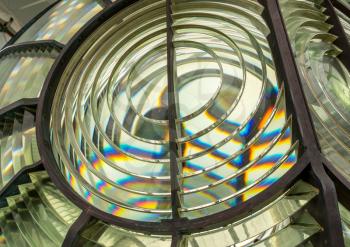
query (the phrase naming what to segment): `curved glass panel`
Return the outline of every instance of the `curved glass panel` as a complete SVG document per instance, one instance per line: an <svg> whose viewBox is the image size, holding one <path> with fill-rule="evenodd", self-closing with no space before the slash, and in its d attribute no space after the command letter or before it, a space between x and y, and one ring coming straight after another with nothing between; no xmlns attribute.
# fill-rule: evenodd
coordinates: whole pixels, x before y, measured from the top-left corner
<svg viewBox="0 0 350 247"><path fill-rule="evenodd" d="M278 82L267 38L269 31L260 14L264 9L255 1L222 1L174 0L173 5L173 16L174 42L176 53L176 69L177 74L176 87L178 98L178 117L177 122L178 142L182 153L178 160L181 190L179 194L181 199L181 211L183 216L191 219L208 215L228 209L246 201L267 188L276 181L295 164L297 157L297 144L293 143L291 136L291 122L286 113L283 84Z"/></svg>
<svg viewBox="0 0 350 247"><path fill-rule="evenodd" d="M277 76L290 70L276 71L271 49L286 41L280 36L280 17L270 12L277 2L252 0L139 0L135 1L103 0L60 0L21 34L16 43L30 42L19 46L14 45L0 56L0 111L0 144L0 246L61 246L66 238L76 246L165 247L176 246L187 247L310 246L314 244L329 245L328 239L340 240L340 236L331 236L330 216L337 224L337 212L326 212L324 216L314 211L324 202L327 208L332 208L333 188L323 170L306 164L313 158L304 151L300 169L288 172L296 166L299 156L299 133L293 133L292 114L299 105L286 96L284 82ZM275 0L280 2L285 22L323 153L344 173L350 177L350 75L338 55L344 52L334 45L336 39L323 0ZM56 80L51 81L43 98L54 103L39 110L44 119L38 125L48 127L39 138L40 148L50 139L54 162L47 148L43 148L45 168L58 168L59 174L51 173L58 187L53 184L45 171L28 174L28 170L42 169L36 139L35 106L17 105L28 102L20 99L38 98L45 80L58 55L59 45L39 40L55 40L65 45L78 42L79 47L68 55L71 59L58 61L54 73L65 67L62 74L56 91ZM345 244L350 245L350 212L340 203L339 208ZM337 10L337 14L349 40L350 34L350 18ZM117 224L130 226L130 220L136 220L129 230L100 221L98 217ZM221 218L236 213L238 221L228 219L215 223L218 212ZM322 188L322 192L304 181L292 182L294 175ZM99 26L94 32L87 27L80 36L74 36L86 25ZM9 39L0 29L0 48ZM88 215L91 220L80 226L80 216ZM271 33L262 16L266 18L277 33ZM92 19L104 9L109 9L92 23ZM155 231L168 232L165 236L152 235ZM86 203L81 210L73 203L82 204L79 198ZM336 0L349 7L349 0ZM150 235L138 233L134 229L141 229ZM266 198L279 189L280 194ZM266 12L260 3L269 6ZM50 111L50 122L45 114ZM119 3L126 7L120 11ZM274 55L284 55L284 50Z"/></svg>
<svg viewBox="0 0 350 247"><path fill-rule="evenodd" d="M69 228L82 212L63 196L52 183L45 172L39 172L30 174L32 182L27 184L19 185L20 194L6 198L9 206L0 209L0 225L2 230L3 242L8 246L61 246Z"/></svg>
<svg viewBox="0 0 350 247"><path fill-rule="evenodd" d="M99 12L104 8L96 0L62 0L40 18L27 30L20 36L16 43L39 40L55 40L61 43L66 44L80 28Z"/></svg>
<svg viewBox="0 0 350 247"><path fill-rule="evenodd" d="M18 53L10 54L0 58L0 108L2 108L21 99L30 98L38 98L47 75L55 59L58 55L58 52L54 50L47 50L43 51L30 51L22 53Z"/></svg>
<svg viewBox="0 0 350 247"><path fill-rule="evenodd" d="M120 12L97 30L82 46L73 58L57 91L52 111L52 134L53 150L64 174L75 190L86 200L100 209L117 216L146 221L158 221L171 216L169 155L167 126L165 122L167 118L166 30L165 1L140 1L130 7ZM80 58L84 53L84 60Z"/></svg>
<svg viewBox="0 0 350 247"><path fill-rule="evenodd" d="M340 204L338 204L341 217L342 223L343 234L345 243L345 246L350 246L350 211L343 206L343 205L339 203Z"/></svg>
<svg viewBox="0 0 350 247"><path fill-rule="evenodd" d="M310 0L290 1L280 0L281 8L282 12L296 60L306 96L313 119L318 138L323 152L331 162L346 176L350 176L350 166L349 166L350 154L350 73L337 57L342 51L332 43L338 38L328 31L333 27L325 21L329 18L324 13L324 9L319 1Z"/></svg>
<svg viewBox="0 0 350 247"><path fill-rule="evenodd" d="M266 37L269 31L260 15L262 7L254 1L238 2L204 1L173 1L175 64L175 98L176 124L177 163L181 172L177 178L180 185L179 195L181 203L179 210L183 217L196 218L219 212L245 202L270 186L292 168L297 159L298 143L292 140L291 119L286 113L283 84L278 82L268 43ZM118 13L90 36L82 45L70 61L56 91L52 110L51 123L53 151L60 169L72 187L87 201L103 211L122 217L146 221L160 221L171 216L169 121L168 117L167 38L165 1L145 1L136 3Z"/></svg>
<svg viewBox="0 0 350 247"><path fill-rule="evenodd" d="M160 236L144 235L139 233L133 232L114 226L108 225L103 222L99 221L84 229L81 233L77 242L77 246L93 246L116 247L171 247L171 236Z"/></svg>
<svg viewBox="0 0 350 247"><path fill-rule="evenodd" d="M0 169L1 171L0 188L2 188L19 172L26 166L32 165L40 160L40 157L36 141L35 124L35 109L22 109L6 116L2 116L0 120Z"/></svg>
<svg viewBox="0 0 350 247"><path fill-rule="evenodd" d="M337 14L340 21L347 36L348 41L350 42L350 17L346 16L345 14L340 11L336 9L336 14ZM350 5L349 8L350 10Z"/></svg>
<svg viewBox="0 0 350 247"><path fill-rule="evenodd" d="M350 1L348 0L337 0L340 2L348 8L350 9Z"/></svg>
<svg viewBox="0 0 350 247"><path fill-rule="evenodd" d="M194 234L185 237L183 241L183 247L222 247L233 246L237 247L250 246L296 246L304 242L313 235L322 229L308 213L302 213L303 209L318 193L317 189L302 181L300 181L283 195L269 205L262 209L241 220L224 227L219 228L211 231ZM307 221L310 224L304 225Z"/></svg>

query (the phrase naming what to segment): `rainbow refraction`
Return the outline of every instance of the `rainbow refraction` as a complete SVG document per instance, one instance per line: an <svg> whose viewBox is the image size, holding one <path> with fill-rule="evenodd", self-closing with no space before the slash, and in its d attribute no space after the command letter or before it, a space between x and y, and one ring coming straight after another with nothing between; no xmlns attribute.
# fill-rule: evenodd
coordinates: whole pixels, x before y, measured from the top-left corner
<svg viewBox="0 0 350 247"><path fill-rule="evenodd" d="M173 23L175 54L175 117L176 133L175 142L178 148L176 160L170 154L168 75L166 19L165 2L158 0L151 2L141 0L120 11L102 25L83 42L69 63L56 91L51 114L51 140L54 154L58 165L70 186L88 203L107 213L132 220L158 222L172 217L171 180L176 178L180 187L178 193L180 204L178 210L181 216L191 219L207 216L242 204L273 185L296 164L298 157L298 142L293 138L291 117L286 113L285 91L283 83L278 80L267 37L269 31L259 12L263 7L248 0L243 7L233 1L223 4L219 1L212 1L210 9L203 7L202 0L174 1ZM179 175L171 174L170 163L178 165ZM72 4L72 8L93 8L87 4Z"/></svg>
<svg viewBox="0 0 350 247"><path fill-rule="evenodd" d="M36 131L34 126L35 124L35 117L32 109L27 109L25 110L20 110L14 114L3 115L0 121L0 172L0 188L3 188L10 183L19 172L26 167L39 161L40 157L38 153L38 148L36 144Z"/></svg>
<svg viewBox="0 0 350 247"><path fill-rule="evenodd" d="M0 80L0 107L5 107L23 98L37 98L39 95L43 85L46 75L50 69L57 55L55 51L50 52L44 51L46 52L40 52L35 55L27 53L11 55L0 58L0 66L3 71L8 71ZM29 73L34 73L29 77L25 76ZM17 92L23 92L20 96Z"/></svg>

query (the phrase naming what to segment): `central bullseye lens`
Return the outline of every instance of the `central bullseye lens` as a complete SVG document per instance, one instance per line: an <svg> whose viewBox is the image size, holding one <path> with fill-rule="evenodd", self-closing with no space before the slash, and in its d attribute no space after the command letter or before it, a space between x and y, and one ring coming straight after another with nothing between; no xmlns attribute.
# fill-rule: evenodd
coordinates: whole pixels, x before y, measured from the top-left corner
<svg viewBox="0 0 350 247"><path fill-rule="evenodd" d="M240 6L233 1L223 3L219 1L174 1L172 18L174 62L169 62L169 49L165 1L144 1L132 4L101 25L79 48L70 61L62 77L54 99L51 118L51 142L58 166L74 191L90 204L105 212L129 219L156 222L173 217L172 196L178 197L180 217L199 218L229 209L248 200L267 188L293 167L297 158L297 143L292 140L291 121L286 114L283 84L278 82L267 39L268 29L257 11L257 4L247 1L245 6ZM174 69L174 92L169 89L169 66ZM171 191L171 183L174 179L179 186L179 191ZM179 173L173 175L170 165L177 165ZM169 126L175 126L176 137L171 137ZM170 143L176 143L176 150L171 150Z"/></svg>

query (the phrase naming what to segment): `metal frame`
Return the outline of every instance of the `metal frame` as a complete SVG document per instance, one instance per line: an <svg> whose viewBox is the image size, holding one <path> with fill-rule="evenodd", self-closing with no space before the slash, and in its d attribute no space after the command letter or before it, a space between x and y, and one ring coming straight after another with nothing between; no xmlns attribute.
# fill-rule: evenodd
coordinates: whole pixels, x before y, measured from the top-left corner
<svg viewBox="0 0 350 247"><path fill-rule="evenodd" d="M172 214L173 218L177 220L180 218L178 209L180 208L180 199L178 195L178 191L180 190L180 186L178 183L178 179L175 179L178 177L179 173L177 162L178 157L181 152L176 142L177 135L176 128L177 109L176 105L175 90L174 80L176 73L174 69L175 59L175 49L173 41L174 33L172 28L173 24L172 13L172 0L166 0L167 31L167 57L168 93L168 104L169 108L168 110L169 132L170 163L171 185Z"/></svg>
<svg viewBox="0 0 350 247"><path fill-rule="evenodd" d="M175 232L172 236L172 240L171 247L176 247L180 246L181 243L183 239L183 235L176 233Z"/></svg>
<svg viewBox="0 0 350 247"><path fill-rule="evenodd" d="M10 54L14 54L24 52L33 51L31 50L37 51L41 51L49 49L54 49L58 51L60 51L63 49L64 45L54 40L43 40L41 41L37 41L23 42L23 43L6 46L5 47L5 48L0 51L0 59Z"/></svg>
<svg viewBox="0 0 350 247"><path fill-rule="evenodd" d="M10 26L8 26L12 23L13 19L11 17L9 21L4 21L4 20L0 18L0 32L3 32L7 34L12 38L15 34L16 33L14 29Z"/></svg>
<svg viewBox="0 0 350 247"><path fill-rule="evenodd" d="M77 221L70 228L66 236L63 246L73 246L78 237L78 233L94 218L125 228L147 233L167 234L172 236L172 246L179 246L182 239L182 235L211 229L231 223L261 208L276 198L292 185L296 180L302 178L320 189L320 195L316 197L308 207L310 212L324 227L324 231L313 237L312 242L317 246L344 246L339 212L337 194L341 203L350 209L350 182L343 177L323 156L320 149L297 69L292 51L280 11L278 0L258 0L264 7L263 17L271 31L268 39L276 65L278 77L285 81L287 105L287 111L294 117L293 126L296 131L296 135L301 141L301 156L295 167L271 187L246 202L234 208L209 216L193 220L181 219L178 213L179 201L177 194L179 186L174 178L179 172L176 162L171 162L171 188L173 203L173 213L174 219L156 223L141 222L115 217L99 210L88 204L78 195L72 191L59 170L52 153L49 135L49 124L52 101L62 73L76 50L85 39L102 23L119 11L138 0L119 0L113 3L109 0L103 0L106 9L89 21L72 39L65 47L57 42L47 41L52 46L59 49L64 48L52 68L45 82L40 99L24 99L14 103L0 110L0 115L24 106L33 105L38 107L36 119L37 138L42 161L27 167L13 178L9 184L0 191L0 199L22 180L19 179L33 170L42 169L42 163L50 177L60 191L83 210ZM168 57L169 109L171 160L176 159L178 151L176 143L175 120L176 115L174 91L174 70L173 66L174 56L174 50L171 11L171 0L166 0L167 7ZM331 32L339 37L335 44L345 51L339 56L350 72L350 47L343 29L335 12L333 5L349 15L350 10L336 0L325 0L324 5L328 14L332 17L327 21L334 26ZM30 47L40 49L42 41L30 42L26 44L10 46L33 24L49 10L59 2L58 0L33 19L6 44L7 48L0 52L0 57L13 52Z"/></svg>
<svg viewBox="0 0 350 247"><path fill-rule="evenodd" d="M282 63L283 69L286 76L287 91L292 101L295 111L306 155L309 157L310 162L309 179L307 179L319 189L321 193L319 198L311 205L311 213L324 227L324 233L313 239L316 246L344 246L344 242L342 233L340 216L338 208L338 201L335 186L332 181L327 175L323 165L323 158L311 117L305 98L290 43L289 42L287 33L280 10L278 0L261 0L260 2L268 13L265 13L265 17L270 25L272 33L271 36L275 36L276 46L273 46L279 55L278 61ZM328 0L325 0L327 10L332 7ZM325 208L321 213L319 208Z"/></svg>
<svg viewBox="0 0 350 247"><path fill-rule="evenodd" d="M342 175L342 173L338 170L324 157L323 158L323 163L325 167L327 173L330 178L331 178L335 185L339 200L339 202L345 206L346 208L350 209L350 181Z"/></svg>
<svg viewBox="0 0 350 247"><path fill-rule="evenodd" d="M89 211L82 211L82 212L78 218L71 226L68 231L62 244L62 246L74 246L78 240L79 233L83 230L86 225L93 219L89 213L87 212Z"/></svg>
<svg viewBox="0 0 350 247"><path fill-rule="evenodd" d="M36 107L39 101L39 99L38 98L35 98L31 99L21 99L0 109L0 116L2 116L10 112L18 110L24 106L29 107L33 106Z"/></svg>

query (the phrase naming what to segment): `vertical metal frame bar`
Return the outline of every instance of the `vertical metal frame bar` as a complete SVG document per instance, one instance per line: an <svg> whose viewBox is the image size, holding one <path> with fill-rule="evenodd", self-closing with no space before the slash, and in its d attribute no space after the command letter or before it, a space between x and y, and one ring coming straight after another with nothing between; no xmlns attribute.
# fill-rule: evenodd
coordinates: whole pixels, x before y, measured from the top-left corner
<svg viewBox="0 0 350 247"><path fill-rule="evenodd" d="M288 36L280 10L278 0L261 0L259 1L265 8L263 15L271 29L270 39L272 49L277 56L285 77L286 91L291 100L292 105L287 107L293 107L297 118L297 122L303 144L305 148L305 154L309 156L310 163L309 170L310 175L308 179L320 189L320 195L310 207L312 215L321 223L325 231L312 240L319 246L344 246L344 242L342 233L340 216L337 203L338 203L335 187L332 181L326 173L323 167L322 156L305 96L303 91L301 82L291 46L289 42ZM323 208L326 210L319 210Z"/></svg>
<svg viewBox="0 0 350 247"><path fill-rule="evenodd" d="M90 221L93 219L89 213L88 209L83 211L82 212L76 221L72 224L67 233L63 243L62 246L65 247L71 247L75 246L76 242L79 240L81 231L83 231Z"/></svg>
<svg viewBox="0 0 350 247"><path fill-rule="evenodd" d="M179 247L181 246L182 238L183 240L183 235L176 233L174 233L172 237L171 247Z"/></svg>
<svg viewBox="0 0 350 247"><path fill-rule="evenodd" d="M178 177L179 171L177 163L177 159L179 154L178 146L176 142L177 135L176 124L177 113L176 100L175 81L176 73L174 64L175 64L176 57L174 44L173 42L174 34L172 26L173 25L172 12L172 0L166 0L167 34L167 65L168 87L168 111L169 133L170 164L171 186L172 215L175 220L180 218L179 209L180 205L179 196L178 198L179 185L177 177Z"/></svg>
<svg viewBox="0 0 350 247"><path fill-rule="evenodd" d="M338 206L338 200L335 186L333 182L327 174L323 166L323 163L318 160L311 161L311 169L310 173L311 179L311 183L320 190L320 196L316 197L312 204L308 208L310 213L321 225L325 230L319 234L318 237L313 239L314 246L329 246L340 247L344 246L344 241L342 232L342 228L340 214ZM309 157L313 160L314 156Z"/></svg>
<svg viewBox="0 0 350 247"><path fill-rule="evenodd" d="M350 181L342 175L340 171L338 170L324 157L323 160L325 168L327 173L334 183L336 187L337 194L339 199L339 202L344 205L347 209L350 209Z"/></svg>
<svg viewBox="0 0 350 247"><path fill-rule="evenodd" d="M277 0L260 0L260 3L265 7L263 16L270 28L271 32L269 36L270 45L273 52L275 57L279 57L276 63L280 63L280 69L283 69L283 73L285 78L285 82L286 92L290 97L294 107L298 125L301 135L302 143L306 148L311 149L311 148L318 149L317 140L312 123L311 115L310 115L305 97L300 80L297 68L295 63L293 54L283 22L283 20L279 8Z"/></svg>

